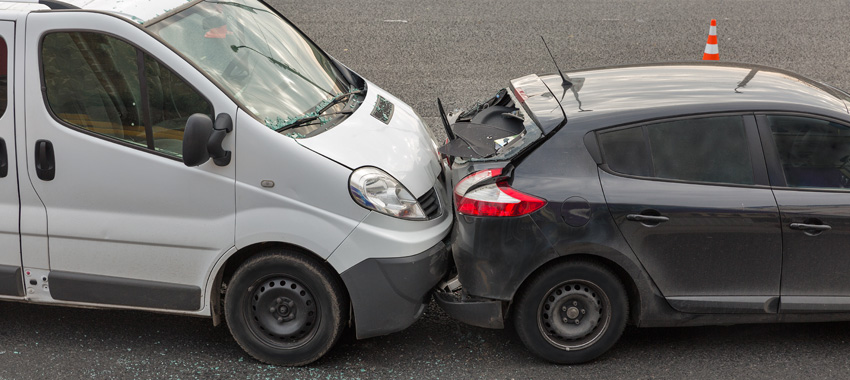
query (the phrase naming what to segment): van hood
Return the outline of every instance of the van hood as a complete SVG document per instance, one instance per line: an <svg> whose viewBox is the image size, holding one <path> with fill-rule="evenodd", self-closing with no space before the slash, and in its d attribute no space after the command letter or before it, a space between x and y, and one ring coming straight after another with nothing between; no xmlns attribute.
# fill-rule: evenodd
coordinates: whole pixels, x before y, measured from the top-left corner
<svg viewBox="0 0 850 380"><path fill-rule="evenodd" d="M419 197L432 188L442 169L436 149L437 146L428 128L411 107L372 83L367 82L368 91L362 103L355 112L338 125L313 137L296 139L300 145L352 169L367 166L377 167L391 175L403 184L415 197Z"/></svg>

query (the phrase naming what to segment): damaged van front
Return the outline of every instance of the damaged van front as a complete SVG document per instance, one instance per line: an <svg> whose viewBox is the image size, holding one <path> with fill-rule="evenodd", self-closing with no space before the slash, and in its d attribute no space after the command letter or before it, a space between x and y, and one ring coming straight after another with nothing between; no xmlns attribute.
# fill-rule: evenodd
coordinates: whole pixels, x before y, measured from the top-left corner
<svg viewBox="0 0 850 380"><path fill-rule="evenodd" d="M183 152L187 165L204 165L209 155L217 165L227 165L232 150L236 189L234 250L218 259L221 270L213 287L226 287L222 308L235 338L249 353L267 363L304 364L321 357L337 339L342 326L353 323L358 339L401 331L420 317L431 298L431 290L448 270L447 236L453 220L436 143L430 131L411 107L332 59L277 12L258 0L232 2L198 1L173 14L144 25L218 85L238 106L234 120L239 137L227 140L228 129L204 114L197 126L188 123ZM252 255L265 255L283 250L285 257L262 268L239 269L253 262ZM318 266L329 271L323 281L314 282L305 267ZM201 136L195 144L189 138L190 133ZM297 256L295 263L285 259L291 253Z"/></svg>

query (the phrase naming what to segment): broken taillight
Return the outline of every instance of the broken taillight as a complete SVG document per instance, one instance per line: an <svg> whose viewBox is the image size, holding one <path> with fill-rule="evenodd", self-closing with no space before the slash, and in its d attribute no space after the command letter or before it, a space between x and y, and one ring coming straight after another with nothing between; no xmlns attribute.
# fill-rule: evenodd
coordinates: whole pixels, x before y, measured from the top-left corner
<svg viewBox="0 0 850 380"><path fill-rule="evenodd" d="M545 200L518 191L510 187L506 178L499 178L503 170L498 168L479 171L464 178L456 186L454 192L456 206L459 213L465 215L506 217L526 215L540 209L546 204Z"/></svg>
<svg viewBox="0 0 850 380"><path fill-rule="evenodd" d="M514 94L519 102L524 104L528 97L526 93L522 88L514 88Z"/></svg>

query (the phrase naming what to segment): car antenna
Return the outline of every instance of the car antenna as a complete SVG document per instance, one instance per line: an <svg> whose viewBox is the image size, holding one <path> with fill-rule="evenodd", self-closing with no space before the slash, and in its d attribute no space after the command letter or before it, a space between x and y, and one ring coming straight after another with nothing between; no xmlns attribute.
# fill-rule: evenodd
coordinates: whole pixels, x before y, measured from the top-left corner
<svg viewBox="0 0 850 380"><path fill-rule="evenodd" d="M455 139L456 137L451 128L449 122L447 118L446 113L440 98L437 98L437 103L442 123L444 127L447 137L447 142Z"/></svg>
<svg viewBox="0 0 850 380"><path fill-rule="evenodd" d="M541 40L542 40L547 51L552 59L555 66L562 79L562 85L567 86L572 86L573 84L571 79L561 71L551 51L545 41L545 40L541 34Z"/></svg>

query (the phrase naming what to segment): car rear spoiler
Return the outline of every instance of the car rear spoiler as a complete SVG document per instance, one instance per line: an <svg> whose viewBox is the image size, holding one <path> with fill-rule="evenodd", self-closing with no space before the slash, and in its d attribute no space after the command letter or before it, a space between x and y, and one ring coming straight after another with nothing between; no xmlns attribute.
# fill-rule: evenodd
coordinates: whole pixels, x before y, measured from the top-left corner
<svg viewBox="0 0 850 380"><path fill-rule="evenodd" d="M516 98L523 107L526 112L543 132L543 136L547 136L567 122L567 118L564 109L552 91L542 80L539 76L533 74L512 80L510 87Z"/></svg>
<svg viewBox="0 0 850 380"><path fill-rule="evenodd" d="M527 76L512 80L509 89L523 110L542 131L542 135L538 140L542 140L567 123L567 117L560 103L554 94L539 76L532 74ZM448 142L438 149L441 153L449 157L476 158L484 158L494 155L497 151L494 140L510 136L516 133L492 125L467 122L455 122L451 123L447 117L439 98L438 105L442 122L448 137Z"/></svg>

